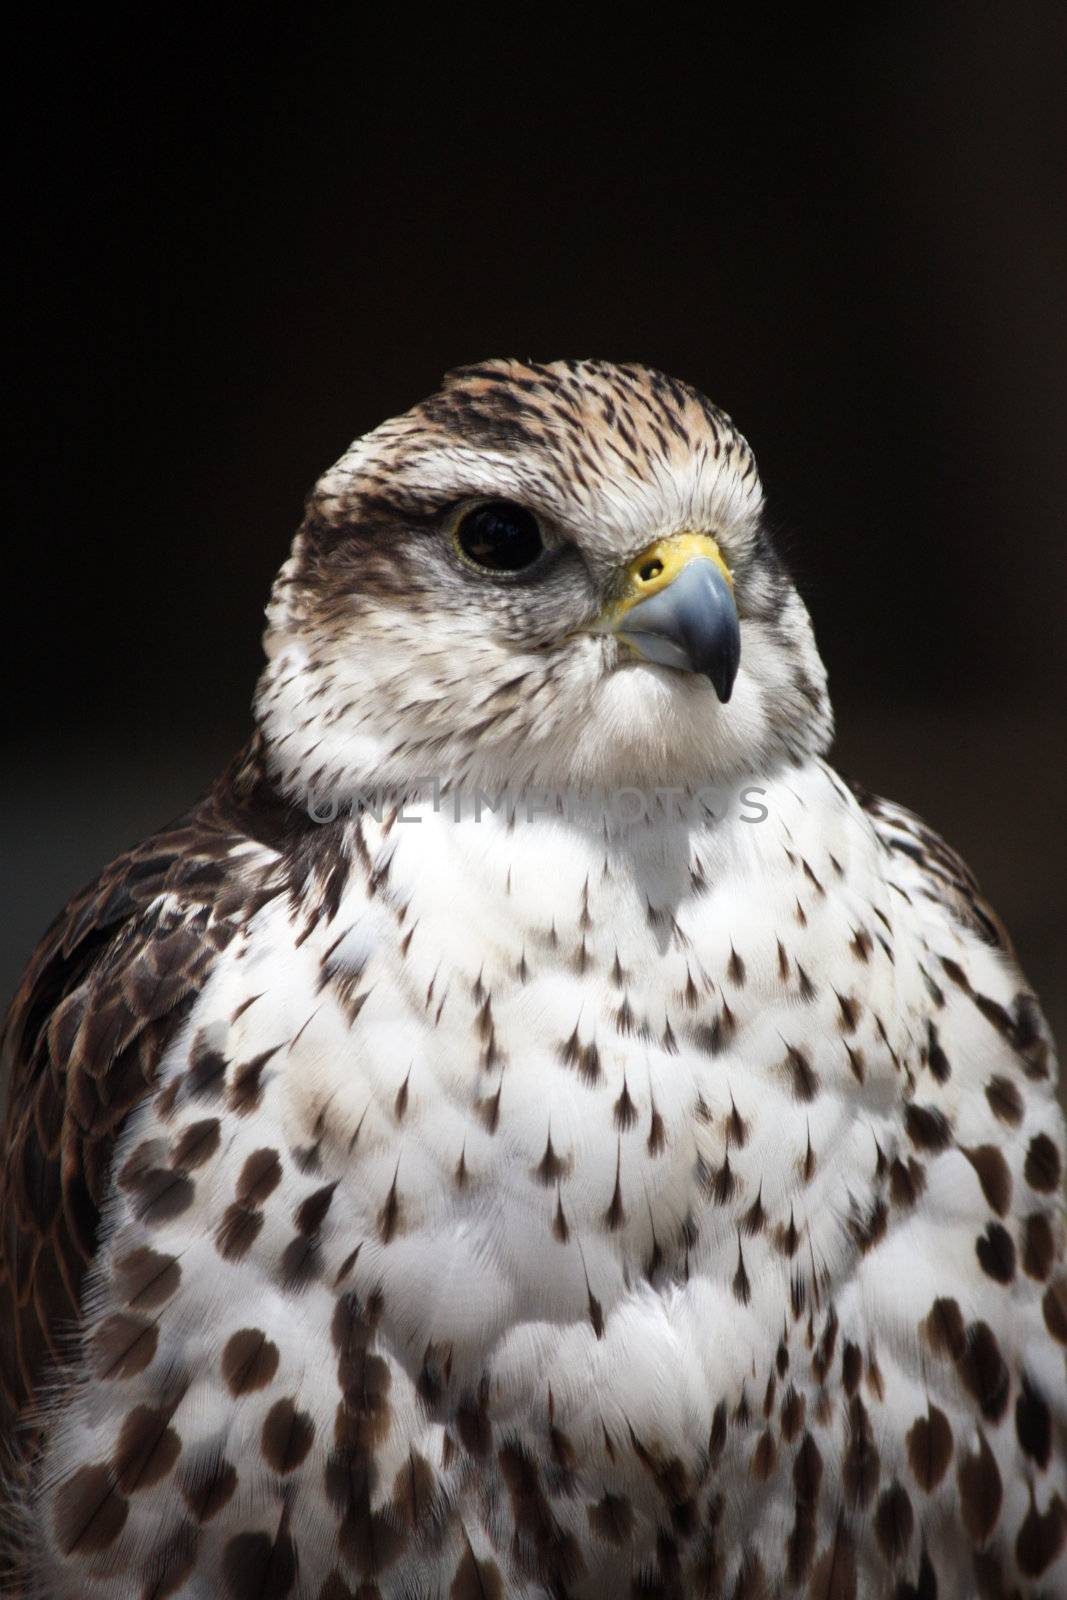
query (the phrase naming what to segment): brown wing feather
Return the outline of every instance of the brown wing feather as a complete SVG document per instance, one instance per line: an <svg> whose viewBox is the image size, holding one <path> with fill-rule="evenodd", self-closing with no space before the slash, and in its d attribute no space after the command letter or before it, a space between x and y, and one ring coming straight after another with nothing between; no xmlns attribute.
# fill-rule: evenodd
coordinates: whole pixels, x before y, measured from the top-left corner
<svg viewBox="0 0 1067 1600"><path fill-rule="evenodd" d="M278 805L259 778L254 746L189 815L114 862L95 883L74 898L41 941L6 1018L0 1067L8 1090L0 1159L0 1464L28 1458L34 1443L18 1426L31 1412L36 1388L63 1352L65 1335L78 1319L83 1276L93 1254L114 1143L127 1116L151 1089L162 1054L203 987L215 958L244 920L275 891L264 886L272 856L233 855L253 837L267 844L277 832Z"/></svg>
<svg viewBox="0 0 1067 1600"><path fill-rule="evenodd" d="M1001 949L1014 961L1014 949L1004 924L981 892L976 879L964 860L923 821L904 807L876 796L854 780L848 779L849 787L863 809L869 816L882 843L892 852L908 857L921 867L930 898L946 907L955 920L968 927L985 942Z"/></svg>

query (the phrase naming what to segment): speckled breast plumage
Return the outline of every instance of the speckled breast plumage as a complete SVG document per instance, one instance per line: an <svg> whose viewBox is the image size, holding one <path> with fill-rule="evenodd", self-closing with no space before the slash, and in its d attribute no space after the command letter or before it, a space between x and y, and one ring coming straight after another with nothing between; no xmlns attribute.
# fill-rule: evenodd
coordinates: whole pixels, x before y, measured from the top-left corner
<svg viewBox="0 0 1067 1600"><path fill-rule="evenodd" d="M101 1566L111 1575L93 1593L381 1595L574 1594L759 1594L784 1585L818 1594L922 1592L924 1567L959 1560L956 1544L973 1538L989 1571L1035 1568L1059 1535L1065 1485L1050 1433L1063 1427L1062 1352L1043 1337L1063 1312L1045 1281L1061 1239L1056 1148L1033 1120L1046 1117L1044 1067L1003 962L923 903L909 857L888 852L850 793L822 767L771 790L765 822L654 829L622 848L540 823L527 834L488 823L346 824L317 871L346 875L332 915L322 915L320 875L311 877L307 907L273 899L229 946L121 1147L107 1238L90 1299L90 1371L50 1443L47 1592L74 1596ZM1006 1030L1016 1032L1013 1070L994 1072ZM469 930L478 965L455 952L455 926Z"/></svg>

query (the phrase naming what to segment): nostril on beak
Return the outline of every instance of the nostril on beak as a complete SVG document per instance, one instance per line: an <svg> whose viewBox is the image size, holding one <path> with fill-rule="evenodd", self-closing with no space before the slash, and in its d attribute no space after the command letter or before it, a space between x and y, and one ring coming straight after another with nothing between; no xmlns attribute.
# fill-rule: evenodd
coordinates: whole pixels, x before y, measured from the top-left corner
<svg viewBox="0 0 1067 1600"><path fill-rule="evenodd" d="M661 560L657 559L652 559L644 564L639 570L639 577L641 581L648 582L659 576L663 570L663 564Z"/></svg>

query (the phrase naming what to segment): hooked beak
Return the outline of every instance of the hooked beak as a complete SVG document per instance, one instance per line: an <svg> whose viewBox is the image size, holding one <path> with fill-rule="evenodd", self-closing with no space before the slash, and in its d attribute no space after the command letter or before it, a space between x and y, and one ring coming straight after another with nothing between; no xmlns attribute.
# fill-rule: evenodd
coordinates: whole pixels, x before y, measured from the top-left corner
<svg viewBox="0 0 1067 1600"><path fill-rule="evenodd" d="M678 534L654 543L628 566L623 594L606 610L597 630L613 632L643 659L661 666L702 674L710 680L721 703L729 702L740 659L740 628L733 593L733 581L715 541L707 535Z"/></svg>

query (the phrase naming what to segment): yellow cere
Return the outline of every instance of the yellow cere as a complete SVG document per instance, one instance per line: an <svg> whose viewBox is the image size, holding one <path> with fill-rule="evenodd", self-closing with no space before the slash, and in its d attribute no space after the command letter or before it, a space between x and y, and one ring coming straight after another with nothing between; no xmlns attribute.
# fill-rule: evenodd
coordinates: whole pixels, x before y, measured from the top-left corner
<svg viewBox="0 0 1067 1600"><path fill-rule="evenodd" d="M733 579L715 540L709 534L679 533L656 541L631 562L627 570L625 587L617 609L620 614L633 605L667 587L689 563L698 558L710 559L717 565L732 588Z"/></svg>

